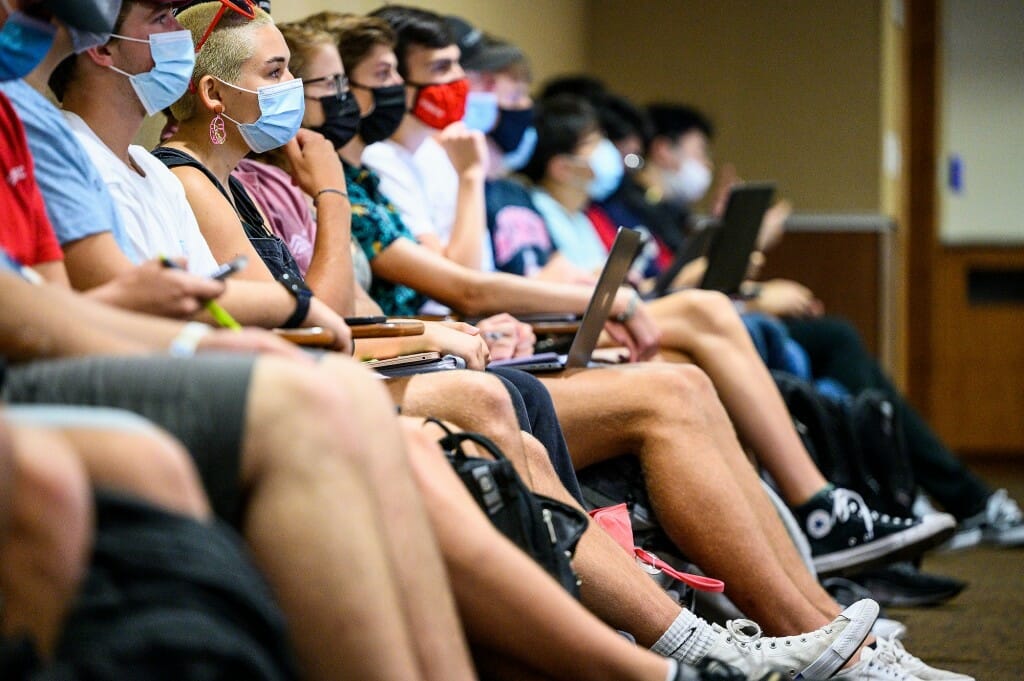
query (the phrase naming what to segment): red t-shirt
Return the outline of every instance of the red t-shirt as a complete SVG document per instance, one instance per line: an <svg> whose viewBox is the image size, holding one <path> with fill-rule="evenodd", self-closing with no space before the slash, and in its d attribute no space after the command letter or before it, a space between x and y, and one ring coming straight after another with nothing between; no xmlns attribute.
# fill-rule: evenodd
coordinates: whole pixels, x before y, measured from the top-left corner
<svg viewBox="0 0 1024 681"><path fill-rule="evenodd" d="M0 92L0 246L12 257L22 264L30 266L63 259L63 254L45 210L43 199L35 179L32 158L28 148L23 126L7 98Z"/></svg>

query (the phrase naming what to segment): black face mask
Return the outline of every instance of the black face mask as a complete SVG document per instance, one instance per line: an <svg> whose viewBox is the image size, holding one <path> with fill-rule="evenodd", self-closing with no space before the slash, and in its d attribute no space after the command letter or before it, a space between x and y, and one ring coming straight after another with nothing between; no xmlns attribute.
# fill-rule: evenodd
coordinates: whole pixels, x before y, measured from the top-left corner
<svg viewBox="0 0 1024 681"><path fill-rule="evenodd" d="M339 95L334 95L318 98L323 110L325 121L322 126L313 129L332 142L336 151L346 145L356 134L359 128L360 120L360 113L358 103L350 92Z"/></svg>
<svg viewBox="0 0 1024 681"><path fill-rule="evenodd" d="M526 132L533 123L533 108L518 110L500 109L498 122L493 130L489 134L501 150L506 153L512 152L518 148Z"/></svg>
<svg viewBox="0 0 1024 681"><path fill-rule="evenodd" d="M371 144L387 139L397 130L406 112L406 92L404 84L375 88L364 88L372 91L374 99L374 109L369 115L360 119L359 126L359 135L366 144ZM352 87L363 87L353 83Z"/></svg>

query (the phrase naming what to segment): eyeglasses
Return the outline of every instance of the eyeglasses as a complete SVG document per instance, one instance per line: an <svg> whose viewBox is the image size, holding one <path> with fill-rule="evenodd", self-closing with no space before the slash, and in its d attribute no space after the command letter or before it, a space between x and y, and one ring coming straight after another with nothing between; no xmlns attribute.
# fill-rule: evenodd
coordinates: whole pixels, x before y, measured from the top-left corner
<svg viewBox="0 0 1024 681"><path fill-rule="evenodd" d="M254 19L256 15L256 8L252 0L219 0L222 6L214 16L210 24L196 45L195 52L199 52L219 23L226 11L230 9L242 16L250 20Z"/></svg>
<svg viewBox="0 0 1024 681"><path fill-rule="evenodd" d="M308 88L311 85L316 85L322 83L325 85L325 90L328 95L344 95L349 93L350 89L349 79L344 74L334 74L312 79L304 79L304 86Z"/></svg>

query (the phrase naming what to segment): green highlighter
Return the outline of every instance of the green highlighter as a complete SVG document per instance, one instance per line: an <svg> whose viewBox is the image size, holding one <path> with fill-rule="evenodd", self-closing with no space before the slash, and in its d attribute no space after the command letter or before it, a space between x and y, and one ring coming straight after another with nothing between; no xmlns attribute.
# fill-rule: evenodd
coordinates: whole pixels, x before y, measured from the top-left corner
<svg viewBox="0 0 1024 681"><path fill-rule="evenodd" d="M242 327L225 309L214 300L208 300L203 303L205 308L219 325L225 328L235 331L240 331ZM176 269L182 269L177 263L164 256L160 256L160 262L164 267ZM232 273L245 266L245 260L243 255L241 258L232 261L229 273ZM217 279L223 279L223 275Z"/></svg>

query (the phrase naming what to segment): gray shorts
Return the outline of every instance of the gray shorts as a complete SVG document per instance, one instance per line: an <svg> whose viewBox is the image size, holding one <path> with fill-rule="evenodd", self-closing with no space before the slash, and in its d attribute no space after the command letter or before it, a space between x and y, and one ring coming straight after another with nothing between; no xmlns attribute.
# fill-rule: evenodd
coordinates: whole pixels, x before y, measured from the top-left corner
<svg viewBox="0 0 1024 681"><path fill-rule="evenodd" d="M192 455L212 506L221 517L234 524L238 523L241 513L240 462L250 381L255 357L243 355L209 355L186 359L157 356L123 357L100 357L32 362L8 367L0 398L12 404L39 404L112 407L137 413L163 428L180 440Z"/></svg>

